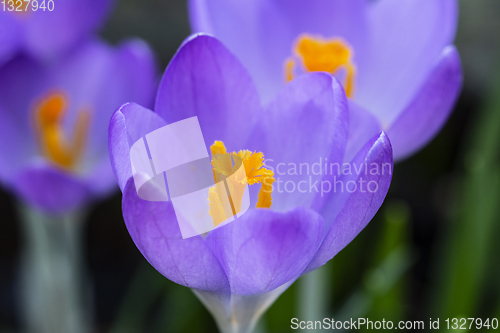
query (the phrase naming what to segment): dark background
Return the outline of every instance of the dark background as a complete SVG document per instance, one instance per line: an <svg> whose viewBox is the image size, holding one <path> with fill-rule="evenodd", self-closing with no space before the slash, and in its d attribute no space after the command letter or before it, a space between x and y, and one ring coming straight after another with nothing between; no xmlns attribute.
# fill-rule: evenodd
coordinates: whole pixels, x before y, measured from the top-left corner
<svg viewBox="0 0 500 333"><path fill-rule="evenodd" d="M456 44L463 60L465 85L454 112L444 129L426 148L411 158L396 165L393 182L386 201L375 218L359 236L324 268L332 279L325 288L324 299L329 316L383 318L390 320L424 320L457 316L474 317L500 317L500 268L498 263L500 227L499 201L500 170L498 165L500 144L500 0L462 0ZM93 204L85 229L86 259L94 314L95 332L215 332L215 322L190 290L168 281L147 264L129 237L121 215L121 194L117 193L105 201ZM113 43L135 36L145 39L158 54L160 70L164 69L180 44L190 33L185 0L119 0L114 12L102 31L103 38ZM0 332L19 331L20 321L17 287L18 267L23 241L14 198L9 194L0 191ZM290 332L290 319L296 316L300 305L296 283L278 299L265 316L262 326L269 332Z"/></svg>

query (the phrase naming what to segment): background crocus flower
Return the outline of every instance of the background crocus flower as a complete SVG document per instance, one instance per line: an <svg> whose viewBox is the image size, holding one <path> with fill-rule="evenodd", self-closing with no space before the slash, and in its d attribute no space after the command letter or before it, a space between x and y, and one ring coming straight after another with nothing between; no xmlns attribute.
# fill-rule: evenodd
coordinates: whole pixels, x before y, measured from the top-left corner
<svg viewBox="0 0 500 333"><path fill-rule="evenodd" d="M155 62L147 45L140 41L129 41L115 48L94 39L82 45L56 65L46 66L29 57L19 56L8 63L0 70L0 180L27 204L49 212L56 213L77 208L91 199L109 193L115 185L107 151L107 126L113 110L129 99L148 105L152 102L156 83Z"/></svg>
<svg viewBox="0 0 500 333"><path fill-rule="evenodd" d="M250 185L251 208L234 222L214 230L205 237L199 236L182 239L172 203L146 201L139 198L135 188L129 154L130 147L143 136L166 125L194 116L198 118L208 150L212 149L212 153L248 151L260 158L261 154L269 162L314 164L326 156L330 162L342 163L345 157L349 121L345 94L338 81L326 73L311 73L298 78L285 87L265 109L260 106L258 93L249 75L237 59L216 38L198 34L183 44L166 69L156 100L155 112L134 104L126 104L114 113L109 126L109 150L114 172L123 194L122 209L127 228L135 244L150 264L168 279L192 289L214 316L221 330L225 332L248 332L268 306L301 275L322 266L350 242L369 222L383 201L391 180L390 173L362 176L377 182L379 189L371 194L367 191L331 191L323 196L314 190L281 192L274 187L272 193L272 204L259 198L260 185ZM364 144L354 157L352 163L392 164L392 150L386 135L379 133ZM310 176L313 181L331 180L332 174L282 174L276 170L273 177L278 181L305 182ZM349 174L343 180L356 180L361 176ZM239 152L244 161L250 153ZM255 208L260 201L267 208Z"/></svg>
<svg viewBox="0 0 500 333"><path fill-rule="evenodd" d="M219 0L190 0L190 18L194 32L207 32L215 35L240 59L250 72L265 102L269 102L287 81L305 72L325 71L337 76L343 84L349 99L351 114L351 135L364 135L363 140L382 129L389 135L393 146L395 159L401 159L414 153L430 141L445 123L461 89L462 79L459 55L452 45L456 29L458 13L456 0L351 0L267 0L245 1Z"/></svg>
<svg viewBox="0 0 500 333"><path fill-rule="evenodd" d="M50 1L50 5L47 0L43 4L44 8L34 8L42 6L42 0L37 2L9 1L5 1L5 5L0 3L0 64L20 52L24 53L41 60L50 60L55 57L59 57L87 37L101 25L111 9L114 0L82 0L60 1Z"/></svg>

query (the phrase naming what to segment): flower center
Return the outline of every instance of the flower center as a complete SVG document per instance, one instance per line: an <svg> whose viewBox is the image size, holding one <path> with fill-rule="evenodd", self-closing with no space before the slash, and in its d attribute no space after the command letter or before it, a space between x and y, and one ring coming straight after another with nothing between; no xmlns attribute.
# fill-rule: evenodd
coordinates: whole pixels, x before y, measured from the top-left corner
<svg viewBox="0 0 500 333"><path fill-rule="evenodd" d="M90 113L86 111L82 111L78 113L78 117L73 132L73 136L70 141L65 135L62 126L62 121L67 109L66 97L60 93L52 93L40 102L35 109L35 125L42 152L45 157L56 165L64 169L74 169L82 154L85 147L86 138L88 134L88 129L90 118Z"/></svg>
<svg viewBox="0 0 500 333"><path fill-rule="evenodd" d="M223 142L217 140L211 147L213 172L216 184L222 180L226 179L230 194L229 199L232 211L229 215L235 215L241 211L241 204L246 185L252 185L260 183L261 187L258 197L257 208L270 208L272 203L272 185L275 180L273 171L266 169L264 165L264 156L262 152L252 152L248 150L241 150L237 152L228 153ZM222 199L226 192L224 188L216 185L209 189L209 202L210 208L209 212L215 226L223 222L229 217L223 206ZM245 174L240 175L236 172L240 167L243 162ZM234 177L228 177L234 174Z"/></svg>
<svg viewBox="0 0 500 333"><path fill-rule="evenodd" d="M301 62L303 71L308 72L322 71L337 75L342 69L344 72L344 88L348 97L352 97L354 88L354 79L356 72L356 67L352 61L353 51L350 45L340 38L325 39L321 37L316 37L306 34L302 34L297 40L293 49L295 56L287 59L285 63L285 73L287 82L293 79L295 75L294 71L297 60Z"/></svg>

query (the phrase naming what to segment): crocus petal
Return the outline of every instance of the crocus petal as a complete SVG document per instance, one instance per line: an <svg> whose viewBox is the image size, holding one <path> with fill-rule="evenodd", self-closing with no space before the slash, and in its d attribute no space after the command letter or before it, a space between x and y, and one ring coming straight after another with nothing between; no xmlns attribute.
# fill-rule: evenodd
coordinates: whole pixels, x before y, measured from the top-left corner
<svg viewBox="0 0 500 333"><path fill-rule="evenodd" d="M197 116L208 148L217 140L222 140L228 148L235 150L244 148L243 145L247 140L254 123L261 112L258 94L246 70L235 57L224 46L221 42L212 37L204 35L197 35L192 37L183 44L168 66L160 86L157 97L155 111L169 123L176 122L190 117Z"/></svg>
<svg viewBox="0 0 500 333"><path fill-rule="evenodd" d="M248 295L264 293L272 290L288 282L297 278L311 260L319 245L323 232L323 220L320 215L311 210L304 208L298 208L292 212L280 213L265 209L252 209L233 222L212 232L207 236L206 240L221 264L228 278L232 294L243 295Z"/></svg>
<svg viewBox="0 0 500 333"><path fill-rule="evenodd" d="M394 155L395 160L400 160L412 154L427 144L439 131L445 123L451 113L454 104L461 90L463 80L459 55L455 47L450 46L443 51L439 60L432 72L409 105L395 121L387 131L393 145Z"/></svg>
<svg viewBox="0 0 500 333"><path fill-rule="evenodd" d="M311 172L313 165L327 159L332 163L342 163L348 132L348 116L347 100L344 92L337 80L327 73L316 72L301 76L286 85L277 97L267 108L246 146L250 150L263 152L266 159L266 164L274 169L276 181L274 185L273 196L273 210L286 211L298 206L310 207L314 204L313 199L318 196L318 191L310 190L308 184L317 182L322 179L323 173ZM306 165L309 172L300 172L301 164ZM296 166L296 172L288 172L292 166ZM288 181L288 188L293 184L294 189L286 188Z"/></svg>
<svg viewBox="0 0 500 333"><path fill-rule="evenodd" d="M378 120L369 112L352 100L349 100L349 134L346 146L346 153L344 157L344 162L350 162L365 144L370 139L381 132L381 126Z"/></svg>
<svg viewBox="0 0 500 333"><path fill-rule="evenodd" d="M28 17L19 17L19 20L24 20L23 25L25 37L25 49L32 55L48 59L53 58L65 52L89 35L101 25L111 9L113 2L112 0L74 0L72 1L54 1L54 10L50 11L40 9L35 12L30 12Z"/></svg>
<svg viewBox="0 0 500 333"><path fill-rule="evenodd" d="M42 160L36 160L19 173L12 182L12 185L16 190L17 195L19 195L23 202L48 212L56 214L69 211L78 208L90 200L91 196L90 190L84 182L73 175L65 172L50 165L46 162Z"/></svg>
<svg viewBox="0 0 500 333"><path fill-rule="evenodd" d="M371 3L369 24L371 32L369 58L369 64L362 64L363 70L358 70L356 101L376 115L385 127L391 123L408 104L431 71L443 48L452 43L456 31L458 16L458 5L456 0L378 0Z"/></svg>
<svg viewBox="0 0 500 333"><path fill-rule="evenodd" d="M92 171L82 177L92 193L96 198L104 197L112 193L117 190L117 182L115 178L113 170L110 167L110 162L109 157L107 157L98 162L93 166Z"/></svg>
<svg viewBox="0 0 500 333"><path fill-rule="evenodd" d="M20 56L4 65L0 70L0 110L0 132L2 135L2 140L0 140L0 177L4 183L9 183L12 179L13 175L19 171L30 159L38 150L33 129L33 120L32 113L27 111L34 109L34 105L37 101L31 97L40 93L42 87L46 81L46 73L39 64L30 59Z"/></svg>
<svg viewBox="0 0 500 333"><path fill-rule="evenodd" d="M267 103L274 97L285 83L284 66L286 59L293 55L294 42L302 33L319 34L327 38L341 36L354 46L357 54L362 55L366 53L362 51L366 42L365 0L336 1L328 0L304 1L274 0L250 0L242 1L220 0L191 0L189 4L191 24L194 32L205 32L213 34L232 50L248 69L256 82L263 101Z"/></svg>
<svg viewBox="0 0 500 333"><path fill-rule="evenodd" d="M158 83L155 57L147 44L140 40L128 40L115 49L108 50L108 57L111 64L100 76L96 74L92 77L85 77L85 87L92 85L94 90L86 97L95 107L94 125L90 136L89 149L91 149L102 158L108 156L107 147L101 143L106 141L109 121L114 110L120 107L123 103L132 102L148 108L152 108ZM78 100L82 100L84 96L77 96Z"/></svg>
<svg viewBox="0 0 500 333"><path fill-rule="evenodd" d="M304 273L311 271L323 265L332 258L355 238L374 216L382 203L388 191L392 177L392 151L390 141L383 132L381 135L367 142L351 163L354 166L364 166L360 173L352 172L343 179L343 190L337 190L336 195L330 197L330 201L324 207L322 214L325 220L326 235L314 258L308 266ZM358 184L354 190L352 185L351 190L347 189L349 180L355 180ZM378 166L378 172L372 172L373 162ZM364 187L359 185L360 178L364 181ZM364 169L365 164L368 170Z"/></svg>
<svg viewBox="0 0 500 333"><path fill-rule="evenodd" d="M5 62L11 59L18 50L20 46L22 39L22 31L19 23L9 12L0 11L0 67Z"/></svg>
<svg viewBox="0 0 500 333"><path fill-rule="evenodd" d="M93 131L89 144L91 149L95 152L97 160L88 175L88 182L94 193L108 193L116 183L113 176L113 170L109 167L110 163L108 149L102 143L108 139L108 127L111 111L116 109L124 101L133 102L149 107L153 105L154 97L157 86L157 75L155 58L150 48L142 40L131 40L122 44L116 51L112 52L113 60L113 73L109 74L110 81L104 78L97 83L95 88L103 93L95 95L95 104L99 109L95 112ZM137 120L138 128L148 118ZM112 95L109 91L110 86L114 87Z"/></svg>
<svg viewBox="0 0 500 333"><path fill-rule="evenodd" d="M0 131L4 139L0 140L0 182L9 185L15 174L26 165L35 152L34 146L31 135L22 130L25 124L19 122L18 112L7 112L0 105Z"/></svg>
<svg viewBox="0 0 500 333"><path fill-rule="evenodd" d="M197 236L186 239L182 238L172 203L167 201L161 202L153 202L140 199L137 195L133 179L130 179L125 187L122 206L124 219L128 230L134 242L143 255L153 267L170 280L184 286L205 291L223 293L228 291L228 283L225 275L217 259L212 253L201 236Z"/></svg>
<svg viewBox="0 0 500 333"><path fill-rule="evenodd" d="M132 173L130 157L130 148L135 142L147 134L166 125L165 121L155 113L136 104L131 103L121 106L112 116L109 126L109 130L108 145L112 169L118 182L120 188L123 192L128 181L132 177Z"/></svg>
<svg viewBox="0 0 500 333"><path fill-rule="evenodd" d="M116 74L118 77L116 81L122 80L121 88L122 96L128 96L128 102L132 102L140 104L146 107L153 107L159 81L158 71L156 59L153 51L147 43L139 39L132 39L126 41L119 46L116 52Z"/></svg>

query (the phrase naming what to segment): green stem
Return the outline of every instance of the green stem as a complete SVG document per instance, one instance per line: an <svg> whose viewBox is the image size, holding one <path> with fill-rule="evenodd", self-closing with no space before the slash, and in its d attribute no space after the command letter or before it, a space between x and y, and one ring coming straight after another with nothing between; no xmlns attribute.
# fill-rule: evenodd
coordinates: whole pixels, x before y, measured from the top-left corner
<svg viewBox="0 0 500 333"><path fill-rule="evenodd" d="M207 308L214 318L221 333L250 333L254 332L258 321L267 310L286 289L288 289L293 282L293 280L271 291L265 293L248 296L236 295L232 295L221 293L216 293L197 290L193 289L194 293L198 298Z"/></svg>
<svg viewBox="0 0 500 333"><path fill-rule="evenodd" d="M322 267L311 272L300 278L299 283L299 288L298 319L301 320L308 321L321 320L327 316L327 312L329 300L331 297L330 287L331 283L330 270L331 262L329 265L325 265Z"/></svg>
<svg viewBox="0 0 500 333"><path fill-rule="evenodd" d="M19 210L23 224L25 248L22 258L22 282L23 314L27 332L50 333L73 333L88 332L88 317L84 300L84 274L82 252L81 254L83 236L82 232L83 222L82 214L72 213L62 215L52 216L23 205Z"/></svg>

